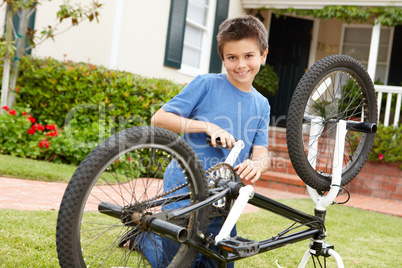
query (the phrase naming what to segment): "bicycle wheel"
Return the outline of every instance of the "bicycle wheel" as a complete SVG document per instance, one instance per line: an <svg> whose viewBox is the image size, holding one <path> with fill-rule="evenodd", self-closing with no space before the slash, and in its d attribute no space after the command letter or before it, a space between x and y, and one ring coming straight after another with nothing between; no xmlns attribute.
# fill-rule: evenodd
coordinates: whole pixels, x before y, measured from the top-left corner
<svg viewBox="0 0 402 268"><path fill-rule="evenodd" d="M287 130L286 130L288 150L291 161L299 177L309 186L319 191L327 191L330 187L332 174L336 127L339 120L377 123L377 105L374 86L364 67L354 59L345 55L334 55L325 58L314 64L303 76L299 82L292 97L287 118ZM367 159L373 145L375 134L370 134L349 130L345 139L342 174L342 186L348 184L359 172Z"/></svg>
<svg viewBox="0 0 402 268"><path fill-rule="evenodd" d="M205 173L197 156L189 145L177 135L165 129L149 127L138 127L125 130L109 138L93 150L84 160L77 169L68 185L62 200L58 217L56 240L60 267L150 267L150 263L158 267L187 267L192 264L198 253L187 245L169 241L169 250L166 250L166 241L144 227L141 220L163 210L168 206L182 206L196 203L207 198L208 191ZM207 210L205 208L189 213L184 217L171 219L171 223L187 228L189 238L197 239L196 235L199 231L205 232L207 225ZM123 246L127 241L135 243L132 250ZM154 256L148 263L149 256Z"/></svg>

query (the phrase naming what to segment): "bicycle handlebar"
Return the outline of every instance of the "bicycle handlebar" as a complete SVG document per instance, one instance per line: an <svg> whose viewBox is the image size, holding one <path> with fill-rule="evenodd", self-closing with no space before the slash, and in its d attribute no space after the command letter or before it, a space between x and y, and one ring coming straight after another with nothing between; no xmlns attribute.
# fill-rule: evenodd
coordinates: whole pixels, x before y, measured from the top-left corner
<svg viewBox="0 0 402 268"><path fill-rule="evenodd" d="M226 149L224 146L223 148L220 138L217 138L216 141L217 145L216 148L219 148ZM207 137L206 139L207 143L208 146L212 146L211 137ZM235 139L236 142L240 140L236 139Z"/></svg>
<svg viewBox="0 0 402 268"><path fill-rule="evenodd" d="M349 130L361 132L366 133L376 133L377 129L377 124L375 123L371 123L355 121L346 121L346 129ZM316 119L318 119L316 118L324 120L322 122L323 124L328 123L336 124L339 120L334 119L326 120L322 118L315 116L308 115L304 115L303 120L306 122L311 122L311 120Z"/></svg>

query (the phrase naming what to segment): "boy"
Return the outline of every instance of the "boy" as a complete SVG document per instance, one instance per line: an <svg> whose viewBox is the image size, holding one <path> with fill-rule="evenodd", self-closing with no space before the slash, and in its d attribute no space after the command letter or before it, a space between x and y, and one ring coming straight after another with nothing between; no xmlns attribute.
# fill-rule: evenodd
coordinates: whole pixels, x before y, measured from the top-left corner
<svg viewBox="0 0 402 268"><path fill-rule="evenodd" d="M253 16L241 16L224 21L221 25L218 34L218 51L227 72L226 74L210 74L198 76L191 82L175 97L156 112L152 119L152 125L168 129L176 133L184 133L184 138L193 148L199 157L205 170L209 168L218 162L223 162L227 156L234 143L236 138L245 141L245 146L238 158L235 168L241 179L250 180L254 183L268 168L268 131L270 107L267 100L252 87L253 80L259 70L261 65L265 63L267 54L267 32L263 24ZM216 263L200 255L193 267L216 267ZM208 231L217 236L222 225L222 219L216 219L208 227ZM223 147L227 147L229 150L213 148L206 146L206 136L211 136L212 144L216 148L216 139L220 138ZM234 267L234 263L227 266Z"/></svg>
<svg viewBox="0 0 402 268"><path fill-rule="evenodd" d="M218 51L227 72L226 74L208 74L198 76L191 82L176 96L155 113L151 121L152 125L168 129L176 133L184 133L184 138L198 155L204 168L207 169L216 164L225 160L236 139L244 140L245 146L238 157L235 168L241 179L250 180L254 183L268 168L268 131L270 107L266 98L256 91L252 86L253 79L266 59L267 53L267 32L263 24L253 16L241 16L224 21L221 25L218 34ZM222 217L215 217L208 226L207 233L212 233L216 237L222 226ZM216 262L199 254L193 267L217 267ZM153 266L159 266L155 260L156 256L151 256L146 250L141 250ZM225 149L214 148L218 137ZM206 145L206 136L211 136L212 148ZM168 242L164 240L163 248L164 252L169 250ZM167 180L165 175L164 185L174 184ZM230 236L236 235L235 227ZM234 267L233 262L226 267Z"/></svg>
<svg viewBox="0 0 402 268"><path fill-rule="evenodd" d="M223 162L230 151L207 147L205 141L207 136L211 136L212 144L216 148L216 139L220 138L223 146L230 150L235 141L235 137L244 141L246 146L238 158L239 165L235 166L241 178L255 182L268 167L268 131L270 107L267 99L260 94L252 87L252 83L261 66L265 62L267 54L267 33L263 24L253 16L242 16L226 20L222 23L217 37L218 41L218 51L228 74L210 74L198 76L191 82L175 97L156 112L151 121L152 125L168 129L176 133L185 133L184 138L193 148L199 157L205 170L217 163L217 159Z"/></svg>

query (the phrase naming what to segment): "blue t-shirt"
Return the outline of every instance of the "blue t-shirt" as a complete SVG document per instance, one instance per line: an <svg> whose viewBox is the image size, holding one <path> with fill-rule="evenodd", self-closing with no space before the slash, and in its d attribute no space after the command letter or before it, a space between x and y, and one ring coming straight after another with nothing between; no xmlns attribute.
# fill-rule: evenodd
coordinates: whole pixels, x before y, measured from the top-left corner
<svg viewBox="0 0 402 268"><path fill-rule="evenodd" d="M250 92L244 92L238 89L230 83L225 74L208 74L198 76L193 80L177 95L162 107L166 111L187 118L214 123L223 129L227 131L237 139L243 140L245 144L244 148L240 153L236 161L234 166L244 161L250 157L252 146L257 145L268 147L268 133L270 106L267 99L254 89ZM218 163L224 162L230 151L226 149L208 146L206 141L207 135L204 133L186 133L183 137L195 151L199 158L205 171L206 170ZM166 169L164 175L164 190L168 191L184 183L183 173L177 162L173 160ZM189 205L189 200L172 203L174 204L165 205L164 209L172 209L184 206ZM190 190L186 187L174 192L174 194L186 193Z"/></svg>
<svg viewBox="0 0 402 268"><path fill-rule="evenodd" d="M268 100L253 88L251 92L244 92L238 89L230 83L225 74L207 74L198 76L193 80L177 95L162 107L165 111L173 113L182 117L214 123L223 129L227 131L236 138L244 141L245 147L241 152L235 164L236 165L244 161L249 158L252 151L252 146L258 145L268 147L268 132L270 109ZM224 161L229 153L229 149L221 149L207 146L206 141L207 135L204 133L186 133L183 137L195 151L199 158L205 170L216 164Z"/></svg>

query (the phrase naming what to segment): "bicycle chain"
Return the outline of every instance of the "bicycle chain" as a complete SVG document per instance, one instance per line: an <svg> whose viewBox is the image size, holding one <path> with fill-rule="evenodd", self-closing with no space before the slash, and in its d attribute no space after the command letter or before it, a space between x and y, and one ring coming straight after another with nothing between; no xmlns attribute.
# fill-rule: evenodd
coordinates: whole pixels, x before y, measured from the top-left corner
<svg viewBox="0 0 402 268"><path fill-rule="evenodd" d="M222 162L223 163L219 163L213 166L206 171L206 174L211 174L206 176L209 177L213 172L218 170L222 168L230 169L228 170L233 174L235 174L234 168L229 164ZM236 180L237 181L238 181L237 177Z"/></svg>
<svg viewBox="0 0 402 268"><path fill-rule="evenodd" d="M162 194L156 196L150 199L137 202L135 205L135 207L142 207L143 204L151 202L169 195L174 192L179 190L187 186L188 186L188 182L187 182L180 185L175 188L168 191ZM235 172L233 168L230 164L224 163L219 163L206 170L206 174L210 174L220 169L221 168L226 168L230 170L234 175L235 173ZM130 205L129 205L126 209L127 209L134 206Z"/></svg>
<svg viewBox="0 0 402 268"><path fill-rule="evenodd" d="M185 183L184 183L171 190L164 193L156 196L150 199L145 200L135 203L135 207L143 207L141 206L145 203L148 203L154 201L158 199L166 196L187 186L188 186L188 182L187 182ZM128 207L132 206L134 205L130 205Z"/></svg>

